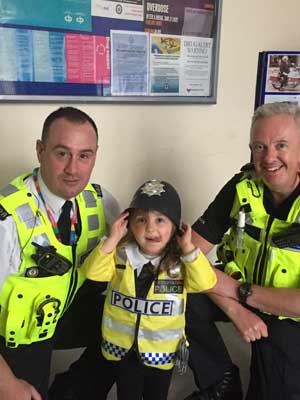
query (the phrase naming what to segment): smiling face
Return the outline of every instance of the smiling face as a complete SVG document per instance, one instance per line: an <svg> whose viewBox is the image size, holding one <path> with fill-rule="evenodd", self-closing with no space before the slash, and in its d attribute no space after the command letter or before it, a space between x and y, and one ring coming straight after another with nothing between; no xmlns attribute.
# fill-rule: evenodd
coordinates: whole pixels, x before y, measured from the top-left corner
<svg viewBox="0 0 300 400"><path fill-rule="evenodd" d="M130 229L141 251L148 255L157 256L162 254L175 231L175 226L169 218L163 214L156 211L148 211L140 209L135 209L131 214L129 222Z"/></svg>
<svg viewBox="0 0 300 400"><path fill-rule="evenodd" d="M273 194L275 199L281 201L288 197L299 183L299 176L300 136L299 128L296 124L294 116L286 114L280 114L269 117L261 118L256 121L252 131L250 147L252 151L255 168L257 172Z"/></svg>
<svg viewBox="0 0 300 400"><path fill-rule="evenodd" d="M97 148L97 140L95 131L92 125L88 122L81 123L75 122L71 122L64 118L58 118L51 124L45 143L39 140L36 147L38 159L40 163L40 169L41 175L46 185L50 191L61 198L68 199L76 196L84 189L88 182L95 163Z"/></svg>

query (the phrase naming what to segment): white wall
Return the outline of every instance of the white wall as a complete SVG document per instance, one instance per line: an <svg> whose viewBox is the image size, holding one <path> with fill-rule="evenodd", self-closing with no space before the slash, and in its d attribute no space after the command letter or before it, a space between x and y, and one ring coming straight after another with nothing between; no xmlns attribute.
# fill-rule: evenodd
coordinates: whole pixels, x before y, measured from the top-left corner
<svg viewBox="0 0 300 400"><path fill-rule="evenodd" d="M107 104L81 104L77 106L89 113L95 120L100 130L100 152L93 176L93 182L99 182L118 197L124 208L136 187L146 179L154 177L169 180L179 189L183 202L185 219L191 223L202 212L224 182L249 159L248 144L248 134L254 102L257 60L258 52L264 50L300 50L299 29L300 1L296 0L285 2L281 0L223 0L218 93L217 105L129 105ZM19 173L32 169L36 165L35 149L35 140L39 138L43 121L47 115L59 106L58 104L46 104L2 103L0 107L1 129L0 164L0 187Z"/></svg>

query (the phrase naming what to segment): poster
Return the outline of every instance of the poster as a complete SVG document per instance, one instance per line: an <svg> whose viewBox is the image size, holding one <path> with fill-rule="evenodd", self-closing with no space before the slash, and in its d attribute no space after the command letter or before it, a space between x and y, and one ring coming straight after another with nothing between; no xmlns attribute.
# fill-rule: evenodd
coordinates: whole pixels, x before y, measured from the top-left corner
<svg viewBox="0 0 300 400"><path fill-rule="evenodd" d="M213 41L209 38L203 38L187 36L152 34L150 36L151 49L150 70L150 85L151 95L159 94L164 96L168 95L191 96L208 96L210 92L210 77Z"/></svg>
<svg viewBox="0 0 300 400"><path fill-rule="evenodd" d="M257 79L255 108L261 104L279 101L287 101L300 103L300 52L268 51L259 53L259 59Z"/></svg>
<svg viewBox="0 0 300 400"><path fill-rule="evenodd" d="M145 9L145 31L156 33L183 35L206 37L211 37L215 12L215 2L211 0L184 0L180 1L172 0L168 0L150 1L146 0Z"/></svg>
<svg viewBox="0 0 300 400"><path fill-rule="evenodd" d="M112 79L111 90L113 95L148 95L148 35L145 33L140 33L124 31L111 31L111 81Z"/></svg>
<svg viewBox="0 0 300 400"><path fill-rule="evenodd" d="M37 26L51 28L72 29L86 31L91 31L91 0L53 0L49 1L41 0L1 0L0 24L8 24L32 26Z"/></svg>
<svg viewBox="0 0 300 400"><path fill-rule="evenodd" d="M144 9L143 4L143 0L94 0L92 3L93 7L92 12L94 16L98 16L102 17L122 19L130 20L143 21L143 15Z"/></svg>

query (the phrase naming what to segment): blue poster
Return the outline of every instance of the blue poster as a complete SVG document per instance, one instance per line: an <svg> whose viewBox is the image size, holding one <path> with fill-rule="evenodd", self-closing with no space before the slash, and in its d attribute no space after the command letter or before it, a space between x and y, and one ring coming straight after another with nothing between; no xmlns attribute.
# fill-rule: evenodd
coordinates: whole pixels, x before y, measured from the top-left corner
<svg viewBox="0 0 300 400"><path fill-rule="evenodd" d="M38 27L56 28L67 30L75 30L91 32L91 0L52 0L48 1L42 0L1 0L0 24L24 25Z"/></svg>

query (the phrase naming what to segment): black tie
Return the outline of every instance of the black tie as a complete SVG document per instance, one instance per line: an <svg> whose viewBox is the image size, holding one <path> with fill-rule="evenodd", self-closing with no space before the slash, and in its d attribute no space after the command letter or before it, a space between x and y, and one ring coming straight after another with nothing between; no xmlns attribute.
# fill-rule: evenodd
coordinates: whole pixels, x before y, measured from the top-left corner
<svg viewBox="0 0 300 400"><path fill-rule="evenodd" d="M154 271L155 269L151 262L147 262L149 263L144 264L142 270L137 278L136 283L136 296L141 298L145 298L146 297L152 283L154 279Z"/></svg>
<svg viewBox="0 0 300 400"><path fill-rule="evenodd" d="M64 204L62 208L62 211L60 215L59 219L57 223L58 228L62 243L68 245L70 242L70 235L71 223L70 212L72 208L72 202L68 199Z"/></svg>

